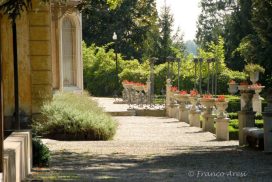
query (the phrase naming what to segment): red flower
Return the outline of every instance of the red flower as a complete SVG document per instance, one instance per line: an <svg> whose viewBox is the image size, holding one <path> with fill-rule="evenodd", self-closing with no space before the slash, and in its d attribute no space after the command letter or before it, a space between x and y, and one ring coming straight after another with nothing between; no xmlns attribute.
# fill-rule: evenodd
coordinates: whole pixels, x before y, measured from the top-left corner
<svg viewBox="0 0 272 182"><path fill-rule="evenodd" d="M180 95L184 95L188 94L187 91L182 90L181 92L180 90Z"/></svg>
<svg viewBox="0 0 272 182"><path fill-rule="evenodd" d="M219 95L217 99L217 101L222 102L226 101L225 100L225 96L223 95Z"/></svg>
<svg viewBox="0 0 272 182"><path fill-rule="evenodd" d="M175 86L173 86L169 89L173 92L175 92L179 89Z"/></svg>
<svg viewBox="0 0 272 182"><path fill-rule="evenodd" d="M203 99L212 99L212 95L208 94L204 94L203 97Z"/></svg>
<svg viewBox="0 0 272 182"><path fill-rule="evenodd" d="M198 91L194 89L195 90L191 90L190 93L191 96L197 96L198 95Z"/></svg>

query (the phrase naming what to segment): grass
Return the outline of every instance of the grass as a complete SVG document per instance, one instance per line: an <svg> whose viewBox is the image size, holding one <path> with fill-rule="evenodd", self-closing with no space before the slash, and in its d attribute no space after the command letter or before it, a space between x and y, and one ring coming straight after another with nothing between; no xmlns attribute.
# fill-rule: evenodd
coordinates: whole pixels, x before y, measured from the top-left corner
<svg viewBox="0 0 272 182"><path fill-rule="evenodd" d="M87 93L82 94L64 93L61 93L54 95L52 102L44 104L42 108L42 116L40 119L33 122L33 128L38 134L49 138L67 140L107 140L111 139L114 135L116 131L117 126L117 122L113 120L111 116L103 112L102 108L98 107L97 103L90 98Z"/></svg>

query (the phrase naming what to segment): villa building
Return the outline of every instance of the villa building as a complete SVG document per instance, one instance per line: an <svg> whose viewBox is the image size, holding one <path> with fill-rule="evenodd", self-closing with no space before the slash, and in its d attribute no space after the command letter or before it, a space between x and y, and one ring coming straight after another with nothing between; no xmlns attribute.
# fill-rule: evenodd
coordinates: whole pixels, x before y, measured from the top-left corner
<svg viewBox="0 0 272 182"><path fill-rule="evenodd" d="M50 3L44 3L40 0L32 0L32 8L23 12L21 16L17 18L16 23L17 29L17 33L18 77L19 106L20 114L27 118L32 118L36 114L40 113L42 104L46 101L52 99L53 93L57 91L63 91L82 92L83 88L83 68L81 48L82 35L81 26L82 28L81 14L75 7L81 0L71 0L64 4L58 3L52 0ZM14 83L13 36L12 31L11 20L6 16L0 14L0 50L2 74L2 89L3 97L1 101L3 104L3 112L5 124L5 129L11 129L14 125L15 100ZM25 122L23 118L21 122Z"/></svg>

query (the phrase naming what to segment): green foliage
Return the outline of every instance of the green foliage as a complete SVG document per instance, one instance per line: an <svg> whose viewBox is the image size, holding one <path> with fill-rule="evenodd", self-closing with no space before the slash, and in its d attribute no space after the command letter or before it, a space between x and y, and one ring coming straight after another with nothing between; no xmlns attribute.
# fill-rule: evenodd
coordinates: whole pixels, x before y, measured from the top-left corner
<svg viewBox="0 0 272 182"><path fill-rule="evenodd" d="M102 109L98 107L96 102L92 100L87 94L78 94L66 93L60 94L60 93L54 95L52 102L44 104L41 112L42 118L33 122L33 127L38 135L45 136L51 138L63 139L68 140L106 140L111 139L114 135L116 131L117 123L108 115L104 113Z"/></svg>
<svg viewBox="0 0 272 182"><path fill-rule="evenodd" d="M238 119L234 119L230 120L229 126L233 127L235 129L239 129L239 123Z"/></svg>
<svg viewBox="0 0 272 182"><path fill-rule="evenodd" d="M127 59L135 59L142 60L143 55L149 54L150 49L146 50L147 46L152 46L151 49L156 49L156 42L158 30L157 21L158 19L156 7L155 0L129 0L123 1L116 6L115 5L115 9L109 8L109 2L102 0L91 0L86 3L86 7L83 11L82 15L83 25L83 39L88 45L95 44L99 46L103 46L113 41L112 38L113 32L116 32L117 36L117 40L115 45L111 45L110 48L113 48L120 53ZM155 41L152 41L154 37Z"/></svg>
<svg viewBox="0 0 272 182"><path fill-rule="evenodd" d="M245 71L248 73L253 72L262 72L262 74L265 70L263 67L257 64L255 64L249 63L251 64L247 64L245 67Z"/></svg>
<svg viewBox="0 0 272 182"><path fill-rule="evenodd" d="M37 137L33 137L32 140L32 144L33 162L33 166L41 167L45 167L49 166L50 154L49 148L45 145L42 143L41 139Z"/></svg>
<svg viewBox="0 0 272 182"><path fill-rule="evenodd" d="M261 113L257 113L255 116L255 119L258 120L262 120L263 118L263 117Z"/></svg>
<svg viewBox="0 0 272 182"><path fill-rule="evenodd" d="M83 68L84 76L84 87L92 94L98 96L113 96L114 90L117 90L116 79L116 72L115 55L113 50L107 51L107 46L101 47L97 47L94 45L87 47L85 43L83 43L83 56L84 70ZM232 79L238 82L246 79L246 75L244 73L230 70L225 66L224 61L223 41L221 38L217 44L211 43L211 47L209 52L200 49L200 54L206 59L216 56L219 61L218 72L218 94L227 94L228 87L227 83ZM118 54L118 72L119 80L118 87L120 92L122 88L121 84L122 80L127 80L144 83L148 80L150 73L149 61L147 59L141 63L136 60L124 60L120 54ZM191 90L194 86L194 64L192 64L193 55L189 55L183 58L184 55L180 55L181 60L180 79L180 90ZM161 90L165 88L165 84L168 73L168 63L163 63L154 66L155 90L155 94L161 94ZM172 81L172 85L178 86L178 63L176 62L169 65ZM202 65L202 72L203 84L202 82L204 93L207 83L207 78L209 74L206 61ZM199 79L200 66L197 66L197 79ZM210 72L214 68L212 64Z"/></svg>
<svg viewBox="0 0 272 182"><path fill-rule="evenodd" d="M6 1L1 1L0 4L0 11L3 11L10 19L14 20L19 16L20 16L23 11L30 8L31 6L31 0L8 0Z"/></svg>
<svg viewBox="0 0 272 182"><path fill-rule="evenodd" d="M232 113L228 113L228 116L231 120L238 119L238 113L234 112L230 112Z"/></svg>
<svg viewBox="0 0 272 182"><path fill-rule="evenodd" d="M255 126L259 128L263 128L263 124L265 124L262 122L265 122L261 119L256 119L255 122Z"/></svg>
<svg viewBox="0 0 272 182"><path fill-rule="evenodd" d="M227 111L229 113L233 112L237 112L241 110L240 101L241 100L229 100Z"/></svg>

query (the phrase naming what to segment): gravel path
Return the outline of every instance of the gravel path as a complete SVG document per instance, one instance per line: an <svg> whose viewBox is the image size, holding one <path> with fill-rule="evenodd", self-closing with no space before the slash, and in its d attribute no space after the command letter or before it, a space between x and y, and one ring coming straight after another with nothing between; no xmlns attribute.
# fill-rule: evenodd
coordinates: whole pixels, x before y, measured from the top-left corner
<svg viewBox="0 0 272 182"><path fill-rule="evenodd" d="M45 139L42 141L52 150L52 158L49 169L43 171L36 169L37 173L34 173L34 178L42 177L46 181L122 181L131 182L160 181L164 182L177 181L272 181L272 155L267 155L260 151L252 150L238 147L238 141L216 141L214 134L207 132L202 132L200 128L190 127L185 123L179 122L175 119L154 117L144 117L131 116L127 117L114 117L120 123L116 134L112 141L60 141Z"/></svg>

